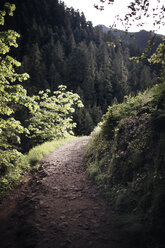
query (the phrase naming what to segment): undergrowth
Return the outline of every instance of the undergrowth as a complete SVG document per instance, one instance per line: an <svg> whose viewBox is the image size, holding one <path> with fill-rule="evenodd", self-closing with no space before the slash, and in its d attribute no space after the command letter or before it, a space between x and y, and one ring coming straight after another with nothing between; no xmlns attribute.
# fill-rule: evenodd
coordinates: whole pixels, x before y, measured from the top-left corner
<svg viewBox="0 0 165 248"><path fill-rule="evenodd" d="M49 142L46 142L31 149L27 155L26 156L27 162L32 166L36 165L43 157L50 153L57 148L77 138L73 136L69 136L66 138L61 138L61 139Z"/></svg>
<svg viewBox="0 0 165 248"><path fill-rule="evenodd" d="M136 241L135 236L139 236L145 243L145 247L161 247L164 233L165 233L165 217L164 213L165 203L165 172L164 168L165 160L165 83L160 85L156 85L151 89L144 92L135 97L125 97L124 103L115 105L109 107L107 112L103 117L103 122L96 128L92 134L86 150L85 157L88 166L87 171L88 176L93 180L99 189L113 208L120 213L119 221L124 231L132 237L134 241L133 247L139 247L135 245ZM138 244L141 248L143 244Z"/></svg>
<svg viewBox="0 0 165 248"><path fill-rule="evenodd" d="M77 138L73 136L69 136L65 138L61 138L50 142L46 142L31 149L28 153L24 155L20 153L18 153L19 158L17 160L16 164L13 163L13 165L9 167L7 171L5 171L4 175L1 175L0 180L0 202L1 202L3 198L12 188L12 187L20 182L25 174L26 173L32 170L35 170L39 168L39 161L46 155L47 155L57 148L76 139Z"/></svg>

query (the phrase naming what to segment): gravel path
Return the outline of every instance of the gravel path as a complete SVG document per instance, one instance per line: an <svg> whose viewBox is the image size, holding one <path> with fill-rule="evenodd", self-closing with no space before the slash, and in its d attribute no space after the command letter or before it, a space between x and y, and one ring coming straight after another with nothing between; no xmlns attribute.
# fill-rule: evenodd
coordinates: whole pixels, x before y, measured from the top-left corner
<svg viewBox="0 0 165 248"><path fill-rule="evenodd" d="M55 151L41 160L41 166L39 171L17 189L15 189L12 193L2 204L0 208L0 248L8 248L66 248L123 248L127 247L120 233L116 228L114 214L107 208L105 203L92 184L86 177L85 168L83 161L83 153L89 137L81 138L55 150Z"/></svg>

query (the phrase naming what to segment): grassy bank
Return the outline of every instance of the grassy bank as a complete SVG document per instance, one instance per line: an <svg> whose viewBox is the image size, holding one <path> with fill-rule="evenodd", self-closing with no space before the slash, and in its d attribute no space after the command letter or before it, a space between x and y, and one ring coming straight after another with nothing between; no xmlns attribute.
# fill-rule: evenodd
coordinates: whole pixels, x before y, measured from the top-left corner
<svg viewBox="0 0 165 248"><path fill-rule="evenodd" d="M37 164L42 158L50 153L54 150L61 146L62 146L78 138L73 136L69 136L66 138L64 138L57 140L49 142L46 142L31 149L27 155L26 154L26 159L29 165L33 166Z"/></svg>
<svg viewBox="0 0 165 248"><path fill-rule="evenodd" d="M133 240L133 247L141 247L144 241L144 247L162 247L165 230L165 216L164 212L165 204L165 171L164 167L165 161L165 84L155 86L151 89L139 94L137 97L127 97L123 103L111 106L103 118L103 123L92 133L85 156L86 161L88 165L87 172L88 176L92 179L114 209L120 213L119 224L127 233L130 240Z"/></svg>
<svg viewBox="0 0 165 248"><path fill-rule="evenodd" d="M66 137L68 138L63 138L49 142L46 142L31 149L28 153L28 154L23 155L19 153L18 152L18 157L16 162L15 164L13 160L13 166L10 165L8 169L5 174L0 177L0 202L3 198L9 191L14 185L19 184L20 181L27 172L38 168L39 166L39 161L45 156L50 153L57 148L70 142L78 138L71 136Z"/></svg>

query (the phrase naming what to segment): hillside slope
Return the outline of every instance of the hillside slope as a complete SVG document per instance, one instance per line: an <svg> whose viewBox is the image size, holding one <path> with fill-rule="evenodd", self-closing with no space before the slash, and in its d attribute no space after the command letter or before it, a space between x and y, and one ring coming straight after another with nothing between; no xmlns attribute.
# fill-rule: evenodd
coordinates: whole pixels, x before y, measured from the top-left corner
<svg viewBox="0 0 165 248"><path fill-rule="evenodd" d="M152 49L152 53L154 52L160 43L162 39L163 35L157 34L154 33L149 31L143 30L141 30L137 32L131 32L125 33L124 31L120 30L112 30L104 25L98 25L102 30L105 33L111 32L115 37L119 37L123 40L122 41L128 44L133 44L137 46L140 50L144 50L147 45L148 45L148 41L153 39L154 44L153 45Z"/></svg>
<svg viewBox="0 0 165 248"><path fill-rule="evenodd" d="M127 97L123 103L109 107L108 111L104 116L101 128L97 128L92 134L92 138L88 146L85 156L88 166L87 173L94 181L112 206L121 213L121 217L119 221L120 225L123 225L123 229L130 234L130 238L134 240L138 248L143 246L138 242L144 241L146 247L163 247L163 239L165 223L165 216L164 212L165 204L165 172L164 168L165 160L165 131L164 127L165 123L165 84L157 85L150 90L138 95L136 98Z"/></svg>

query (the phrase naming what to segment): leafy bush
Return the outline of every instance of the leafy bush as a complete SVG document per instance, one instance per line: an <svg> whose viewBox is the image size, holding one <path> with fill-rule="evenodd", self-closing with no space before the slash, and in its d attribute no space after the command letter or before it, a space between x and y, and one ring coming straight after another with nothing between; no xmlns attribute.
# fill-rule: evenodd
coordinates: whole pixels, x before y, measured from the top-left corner
<svg viewBox="0 0 165 248"><path fill-rule="evenodd" d="M75 107L84 107L78 95L66 90L66 86L61 85L58 87L58 91L54 91L53 95L49 96L50 91L46 89L46 92L42 91L39 92L39 95L33 97L35 105L35 109L31 111L30 116L25 122L29 132L27 142L31 142L31 146L44 143L42 142L49 141L61 137L65 137L69 134L73 134L73 128L77 125L73 121L73 114L75 110Z"/></svg>
<svg viewBox="0 0 165 248"><path fill-rule="evenodd" d="M37 146L32 148L28 153L26 156L26 158L29 164L32 166L36 165L43 157L50 153L54 150L60 146L61 146L77 138L73 136L66 136L68 137L58 139L53 141L43 143L43 144Z"/></svg>
<svg viewBox="0 0 165 248"><path fill-rule="evenodd" d="M17 180L19 176L19 168L18 164L22 155L19 151L21 141L20 140L20 136L22 133L27 131L22 125L15 117L14 114L17 110L19 106L26 105L26 90L20 85L15 83L18 81L23 81L29 77L27 73L22 74L18 74L15 69L15 65L16 67L20 66L20 63L10 56L8 54L12 46L14 47L18 47L16 40L19 36L19 34L12 30L6 31L0 31L0 137L1 135L0 142L0 189L3 193L7 185L11 183L14 179ZM6 14L12 15L15 8L15 6L8 3L6 3L3 11L0 11L0 25L4 25L4 19ZM8 183L8 176L10 173L12 179Z"/></svg>
<svg viewBox="0 0 165 248"><path fill-rule="evenodd" d="M115 129L118 125L120 121L125 119L131 116L135 116L137 115L139 111L144 111L147 109L148 113L152 111L152 106L151 108L150 104L153 100L153 93L150 91L148 90L143 93L139 93L136 97L126 96L125 97L124 102L120 104L115 104L109 107L106 114L103 117L102 131L104 132L104 135L108 135L109 137L113 137L115 130Z"/></svg>
<svg viewBox="0 0 165 248"><path fill-rule="evenodd" d="M23 155L16 150L11 154L8 157L8 161L4 161L7 159L3 151L0 154L0 162L1 160L5 167L1 166L1 169L0 174L1 172L0 181L0 201L3 199L4 195L8 193L11 188L16 184L20 182L21 178L23 178L24 174L30 170L38 169L39 165L38 162L46 155L50 153L57 148L72 141L76 139L77 138L73 136L69 136L65 138L61 138L50 142L46 142L33 148L25 155ZM9 152L6 153L9 154ZM5 166L8 165L7 167Z"/></svg>

